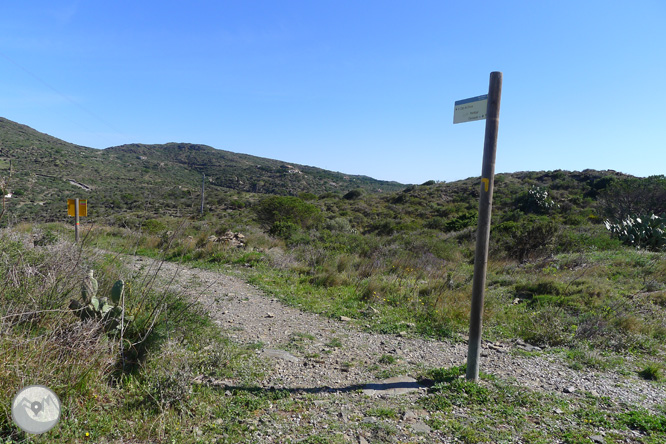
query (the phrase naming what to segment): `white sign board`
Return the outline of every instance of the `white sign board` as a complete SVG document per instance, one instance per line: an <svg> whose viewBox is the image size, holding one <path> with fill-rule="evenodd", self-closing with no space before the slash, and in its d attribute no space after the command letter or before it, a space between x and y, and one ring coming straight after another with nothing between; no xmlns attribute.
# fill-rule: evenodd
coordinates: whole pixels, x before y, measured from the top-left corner
<svg viewBox="0 0 666 444"><path fill-rule="evenodd" d="M458 101L455 102L454 115L454 124L478 120L482 120L486 118L488 94L479 96Z"/></svg>

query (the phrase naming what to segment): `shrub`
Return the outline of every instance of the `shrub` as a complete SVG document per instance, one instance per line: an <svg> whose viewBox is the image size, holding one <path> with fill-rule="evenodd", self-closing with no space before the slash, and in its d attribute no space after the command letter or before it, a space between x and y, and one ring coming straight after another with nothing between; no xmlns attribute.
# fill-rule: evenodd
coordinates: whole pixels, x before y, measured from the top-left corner
<svg viewBox="0 0 666 444"><path fill-rule="evenodd" d="M386 220L380 220L372 223L368 229L368 233L375 233L381 236L389 236L393 234L397 231L398 224L392 220L384 219Z"/></svg>
<svg viewBox="0 0 666 444"><path fill-rule="evenodd" d="M318 196L312 193L307 192L303 192L299 194L298 197L304 201L308 201L317 200Z"/></svg>
<svg viewBox="0 0 666 444"><path fill-rule="evenodd" d="M526 213L543 214L548 214L556 205L546 190L536 186L532 186L532 188L525 193L521 194L516 200L517 207Z"/></svg>
<svg viewBox="0 0 666 444"><path fill-rule="evenodd" d="M167 228L165 223L154 219L149 219L144 221L142 225L145 230L150 234L158 234L166 230Z"/></svg>
<svg viewBox="0 0 666 444"><path fill-rule="evenodd" d="M325 223L325 228L333 232L348 233L352 232L352 228L350 223L348 219L340 217L330 220Z"/></svg>
<svg viewBox="0 0 666 444"><path fill-rule="evenodd" d="M460 231L468 227L476 225L478 217L477 212L469 212L460 215L451 219L444 223L444 227L445 231L450 232Z"/></svg>
<svg viewBox="0 0 666 444"><path fill-rule="evenodd" d="M348 200L355 200L361 197L363 193L364 192L360 189L354 189L343 195L343 199Z"/></svg>
<svg viewBox="0 0 666 444"><path fill-rule="evenodd" d="M444 231L446 226L447 221L445 218L436 216L428 219L424 223L425 228L442 231Z"/></svg>
<svg viewBox="0 0 666 444"><path fill-rule="evenodd" d="M278 237L285 239L290 239L299 231L299 227L295 224L291 222L287 221L277 221L269 228L269 234Z"/></svg>
<svg viewBox="0 0 666 444"><path fill-rule="evenodd" d="M537 218L526 218L521 222L504 222L493 229L494 236L490 237L497 238L496 243L510 258L516 259L520 262L524 262L528 259L548 254L552 251L554 240L558 232L558 226L553 220L541 217Z"/></svg>
<svg viewBox="0 0 666 444"><path fill-rule="evenodd" d="M274 227L277 222L282 224L287 223L306 229L317 226L322 220L321 212L315 205L307 203L297 197L287 196L271 196L260 201L254 208L255 212L260 223L266 228Z"/></svg>
<svg viewBox="0 0 666 444"><path fill-rule="evenodd" d="M527 343L540 346L558 346L569 345L572 341L576 332L575 328L569 326L559 310L553 307L545 307L535 312L518 325L518 334Z"/></svg>
<svg viewBox="0 0 666 444"><path fill-rule="evenodd" d="M584 216L573 214L569 214L564 220L564 224L571 226L578 226L586 224L589 221Z"/></svg>

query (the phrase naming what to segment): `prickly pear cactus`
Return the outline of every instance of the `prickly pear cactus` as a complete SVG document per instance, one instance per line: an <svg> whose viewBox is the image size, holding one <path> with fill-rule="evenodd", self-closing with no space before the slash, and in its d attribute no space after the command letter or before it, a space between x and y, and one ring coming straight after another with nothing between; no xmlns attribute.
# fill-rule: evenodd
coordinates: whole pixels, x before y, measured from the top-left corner
<svg viewBox="0 0 666 444"><path fill-rule="evenodd" d="M84 303L90 302L96 295L99 287L97 280L93 277L94 273L94 270L90 269L87 275L84 279L82 283L81 293Z"/></svg>
<svg viewBox="0 0 666 444"><path fill-rule="evenodd" d="M111 290L111 301L115 304L119 304L121 300L124 290L124 288L125 284L123 280L119 280L114 283L114 284Z"/></svg>
<svg viewBox="0 0 666 444"><path fill-rule="evenodd" d="M83 305L73 299L70 304L70 308L83 320L94 318L103 321L106 332L120 332L130 322L135 318L126 314L121 307L117 306L121 299L124 292L125 284L123 280L116 281L111 290L110 301L108 297L98 297L97 293L99 288L98 283L93 276L93 270L89 270L88 274L82 284L82 290Z"/></svg>

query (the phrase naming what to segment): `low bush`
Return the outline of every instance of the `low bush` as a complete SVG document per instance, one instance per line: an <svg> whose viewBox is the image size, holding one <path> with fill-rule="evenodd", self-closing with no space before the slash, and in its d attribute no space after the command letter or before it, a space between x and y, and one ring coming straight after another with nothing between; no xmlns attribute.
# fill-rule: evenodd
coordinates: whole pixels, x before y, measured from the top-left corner
<svg viewBox="0 0 666 444"><path fill-rule="evenodd" d="M547 214L557 206L549 195L548 191L537 186L532 186L531 189L517 197L515 202L517 207L525 213L542 214Z"/></svg>
<svg viewBox="0 0 666 444"><path fill-rule="evenodd" d="M524 218L521 222L504 222L493 228L491 236L496 248L502 251L510 258L523 262L529 259L533 259L553 253L555 239L559 229L557 223L550 218L529 216Z"/></svg>

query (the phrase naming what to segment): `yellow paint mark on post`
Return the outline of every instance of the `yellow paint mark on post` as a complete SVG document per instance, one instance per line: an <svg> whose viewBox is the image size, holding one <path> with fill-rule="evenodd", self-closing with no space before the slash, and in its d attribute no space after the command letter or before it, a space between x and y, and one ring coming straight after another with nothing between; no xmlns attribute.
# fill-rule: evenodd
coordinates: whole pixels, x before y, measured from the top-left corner
<svg viewBox="0 0 666 444"><path fill-rule="evenodd" d="M481 179L485 186L485 192L488 192L489 190L489 179L487 178L483 178Z"/></svg>

